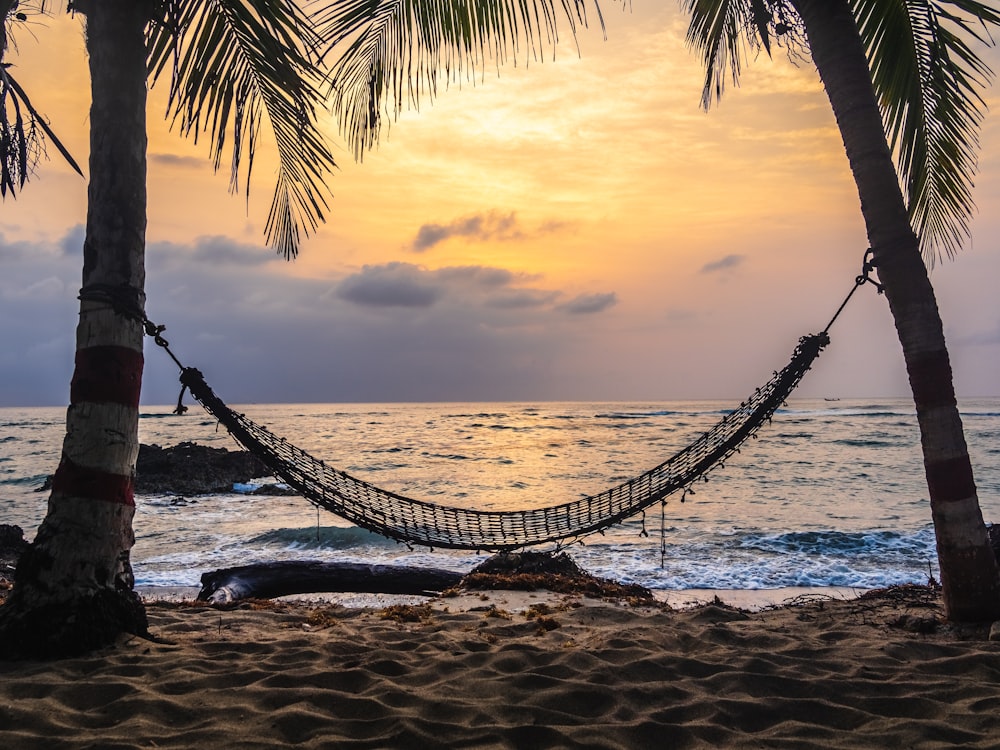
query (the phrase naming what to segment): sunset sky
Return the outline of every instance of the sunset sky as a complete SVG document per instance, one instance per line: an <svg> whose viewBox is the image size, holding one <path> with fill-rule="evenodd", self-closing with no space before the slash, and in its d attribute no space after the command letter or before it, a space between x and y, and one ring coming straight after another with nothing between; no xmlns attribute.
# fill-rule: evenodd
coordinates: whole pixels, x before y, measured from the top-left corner
<svg viewBox="0 0 1000 750"><path fill-rule="evenodd" d="M151 91L146 314L162 324L178 358L202 370L217 392L230 402L463 401L741 399L785 364L799 336L822 328L850 289L867 246L858 201L832 115L811 63L761 55L709 113L699 108L702 74L699 58L684 46L685 20L675 3L634 2L630 13L605 3L607 41L596 27L579 35L579 53L566 33L553 59L517 63L441 92L437 100L398 118L377 150L355 164L343 140L331 129L339 156L328 223L306 242L298 261L285 262L264 245L263 228L270 202L273 153L259 155L250 200L228 195L228 174L213 174L205 146L180 139L163 120L165 81ZM19 199L0 203L0 405L65 405L71 376L87 185L52 150ZM937 263L933 273L960 397L1000 396L1000 139L1000 125L992 115L985 121L972 239L956 262ZM885 301L870 287L860 292L832 330L833 343L804 381L798 395L821 397L880 397L908 395L900 350ZM86 164L88 83L80 18L59 17L19 39L12 70L81 164ZM147 341L144 404L167 404L177 399L176 367Z"/></svg>

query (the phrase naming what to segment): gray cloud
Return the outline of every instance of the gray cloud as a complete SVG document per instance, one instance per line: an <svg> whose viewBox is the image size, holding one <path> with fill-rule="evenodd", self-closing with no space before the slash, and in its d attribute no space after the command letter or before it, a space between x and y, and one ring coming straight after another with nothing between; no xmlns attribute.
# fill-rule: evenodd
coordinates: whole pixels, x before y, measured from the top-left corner
<svg viewBox="0 0 1000 750"><path fill-rule="evenodd" d="M458 266L439 269L435 274L439 278L448 282L466 283L489 288L507 286L515 280L515 275L509 270L500 268L479 266Z"/></svg>
<svg viewBox="0 0 1000 750"><path fill-rule="evenodd" d="M526 228L518 219L515 212L504 214L497 211L490 211L456 219L446 224L428 223L421 226L411 245L411 249L416 252L425 252L436 245L455 237L461 237L484 241L489 240L514 241L566 230L572 224L559 220L548 220L532 228Z"/></svg>
<svg viewBox="0 0 1000 750"><path fill-rule="evenodd" d="M206 158L190 156L185 156L163 153L150 153L147 159L154 164L191 169L192 168L202 168L211 162Z"/></svg>
<svg viewBox="0 0 1000 750"><path fill-rule="evenodd" d="M412 249L417 252L422 252L453 237L465 237L480 240L498 239L509 240L522 237L515 213L503 214L494 211L457 219L447 224L428 223L421 226L412 244Z"/></svg>
<svg viewBox="0 0 1000 750"><path fill-rule="evenodd" d="M334 290L335 297L355 304L370 307L428 307L444 299L460 304L481 305L510 309L539 306L555 299L559 292L523 288L516 285L536 280L537 276L518 274L502 268L483 266L455 266L432 270L404 262L393 262L378 266L366 266L359 272L345 278Z"/></svg>
<svg viewBox="0 0 1000 750"><path fill-rule="evenodd" d="M81 223L71 228L64 237L60 240L59 245L61 251L64 256L82 259L85 236L85 226Z"/></svg>
<svg viewBox="0 0 1000 750"><path fill-rule="evenodd" d="M380 266L365 266L361 272L348 277L340 283L336 290L336 295L340 298L358 305L373 307L400 307L419 308L432 306L444 292L440 285L424 271L412 264L395 262Z"/></svg>
<svg viewBox="0 0 1000 750"><path fill-rule="evenodd" d="M230 238L222 236L205 236L197 239L190 255L196 262L220 265L263 265L274 261L276 256L261 245L240 243Z"/></svg>
<svg viewBox="0 0 1000 750"><path fill-rule="evenodd" d="M434 270L402 262L369 267L340 279L294 275L267 249L218 238L203 238L190 243L150 242L147 254L147 311L153 321L168 326L164 334L182 365L200 369L216 392L231 404L286 402L415 401L636 398L642 393L681 397L725 393L731 369L704 361L686 368L677 362L676 349L696 348L709 330L722 349L740 334L728 326L709 329L711 314L697 314L692 321L670 322L697 312L680 309L642 315L631 305L619 315L600 314L620 300L614 292L572 295L511 269L469 265ZM65 405L68 398L79 304L80 258L65 255L60 249L71 241L68 236L45 242L0 243L4 255L0 277L0 405ZM172 405L179 394L177 366L149 340L146 345L142 400L144 405ZM814 392L829 391L833 382L839 394L869 387L871 362L862 381L851 380L855 367L837 366L835 358L814 375ZM637 332L649 329L675 345L656 352L648 349L648 336L637 342ZM957 329L954 362L974 356ZM750 369L775 367L773 353L762 353ZM973 372L986 371L976 386L997 370L977 366ZM745 379L740 377L736 397L744 396ZM978 312L979 330L990 333Z"/></svg>
<svg viewBox="0 0 1000 750"><path fill-rule="evenodd" d="M617 304L617 295L613 292L608 293L582 294L565 303L560 305L558 309L572 315L582 315L599 313Z"/></svg>
<svg viewBox="0 0 1000 750"><path fill-rule="evenodd" d="M487 298L485 304L490 307L511 310L537 308L550 305L560 296L560 292L532 289L513 289L502 291Z"/></svg>
<svg viewBox="0 0 1000 750"><path fill-rule="evenodd" d="M745 262L747 256L740 254L729 254L715 261L710 262L706 264L700 269L700 273L713 273L729 269L735 268L741 265Z"/></svg>

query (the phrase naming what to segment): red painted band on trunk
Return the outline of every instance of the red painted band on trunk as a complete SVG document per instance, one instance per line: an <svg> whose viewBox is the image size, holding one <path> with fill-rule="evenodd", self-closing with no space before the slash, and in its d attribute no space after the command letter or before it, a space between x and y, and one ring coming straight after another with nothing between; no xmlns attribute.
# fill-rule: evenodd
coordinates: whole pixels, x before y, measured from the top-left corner
<svg viewBox="0 0 1000 750"><path fill-rule="evenodd" d="M75 369L71 384L70 404L91 403L112 403L138 409L144 360L142 352L119 346L97 346L78 350L76 354Z"/></svg>
<svg viewBox="0 0 1000 750"><path fill-rule="evenodd" d="M977 491L974 481L970 460L967 455L930 464L926 468L927 479L931 499L935 502L950 502L964 500L976 495Z"/></svg>
<svg viewBox="0 0 1000 750"><path fill-rule="evenodd" d="M946 351L942 350L913 358L909 363L908 368L911 387L915 404L922 408L933 408L943 406L951 406L956 405L950 361Z"/></svg>
<svg viewBox="0 0 1000 750"><path fill-rule="evenodd" d="M68 496L84 498L128 506L134 506L134 477L120 475L79 466L63 455L52 482L52 492Z"/></svg>

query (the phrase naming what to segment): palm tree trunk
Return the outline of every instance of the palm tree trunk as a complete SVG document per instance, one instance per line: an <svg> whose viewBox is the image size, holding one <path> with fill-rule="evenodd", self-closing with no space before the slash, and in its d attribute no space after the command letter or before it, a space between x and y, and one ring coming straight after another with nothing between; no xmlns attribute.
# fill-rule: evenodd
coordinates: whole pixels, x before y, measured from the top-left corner
<svg viewBox="0 0 1000 750"><path fill-rule="evenodd" d="M0 614L0 650L8 655L51 657L83 652L108 643L122 632L145 633L146 614L136 594L129 558L134 539L132 529L135 462L138 451L138 407L143 364L144 251L146 220L146 79L144 29L150 14L148 4L134 0L81 0L74 7L87 17L87 42L92 86L90 172L86 237L83 252L83 281L75 363L62 457L54 478L46 517L18 567L13 592Z"/></svg>
<svg viewBox="0 0 1000 750"><path fill-rule="evenodd" d="M932 517L935 529L945 610L951 620L986 621L1000 618L1000 577L996 559L988 542L955 395L951 368L936 300L906 208L883 129L863 47L848 0L790 0L803 21L811 53L830 100L843 139L858 191L874 260L900 340L918 418Z"/></svg>

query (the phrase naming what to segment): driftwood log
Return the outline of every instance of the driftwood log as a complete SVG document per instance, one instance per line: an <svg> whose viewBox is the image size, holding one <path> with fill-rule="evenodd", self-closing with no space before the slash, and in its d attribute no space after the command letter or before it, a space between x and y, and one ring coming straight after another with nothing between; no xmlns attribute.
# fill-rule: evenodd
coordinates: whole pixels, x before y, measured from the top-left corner
<svg viewBox="0 0 1000 750"><path fill-rule="evenodd" d="M249 598L272 598L286 595L336 592L400 594L431 596L457 585L463 577L462 573L435 568L310 561L278 561L222 569L202 574L198 600L214 603L228 603Z"/></svg>

